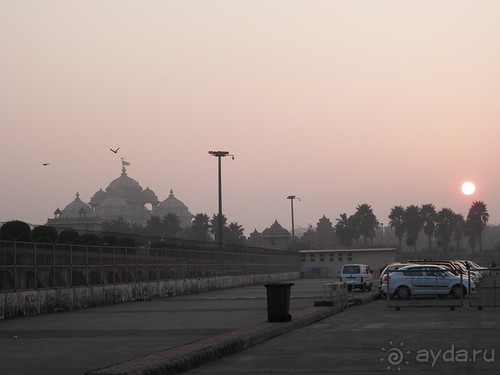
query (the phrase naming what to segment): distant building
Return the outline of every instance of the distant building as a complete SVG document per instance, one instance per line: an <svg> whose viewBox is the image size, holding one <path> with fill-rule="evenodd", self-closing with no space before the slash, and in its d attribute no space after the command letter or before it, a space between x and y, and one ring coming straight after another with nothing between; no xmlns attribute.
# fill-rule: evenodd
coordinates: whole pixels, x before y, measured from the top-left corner
<svg viewBox="0 0 500 375"><path fill-rule="evenodd" d="M71 228L84 231L100 231L103 227L103 223L122 220L131 225L135 224L145 226L148 220L153 216L163 217L170 213L178 215L181 227L185 228L190 225L194 216L189 211L186 205L175 197L171 189L168 198L161 202L153 191L148 186L144 190L138 182L127 175L125 165L129 164L125 162L122 165L122 172L120 176L111 182L105 190L99 189L91 198L89 203L82 202L77 191L74 201L70 203L61 211L58 207L54 213L54 218L48 219L47 225L59 228Z"/></svg>
<svg viewBox="0 0 500 375"><path fill-rule="evenodd" d="M256 247L263 247L264 245L264 243L263 238L261 233L256 230L258 229L254 229L254 230L249 236L247 239L247 243L249 246Z"/></svg>
<svg viewBox="0 0 500 375"><path fill-rule="evenodd" d="M288 244L291 238L291 233L280 225L276 219L275 221L270 227L263 230L262 235L263 247L267 248L276 249L280 249L285 250L288 248Z"/></svg>
<svg viewBox="0 0 500 375"><path fill-rule="evenodd" d="M300 250L299 253L301 257L301 272L304 277L317 277L334 278L338 277L341 267L345 264L355 263L366 264L376 272L384 265L395 261L396 252L396 248L367 248L363 249L345 249L323 250Z"/></svg>

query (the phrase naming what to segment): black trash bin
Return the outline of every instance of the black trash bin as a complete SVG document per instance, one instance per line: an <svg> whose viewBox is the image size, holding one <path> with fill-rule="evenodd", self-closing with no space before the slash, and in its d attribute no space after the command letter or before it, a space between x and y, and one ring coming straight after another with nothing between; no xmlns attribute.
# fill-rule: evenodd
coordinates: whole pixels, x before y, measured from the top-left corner
<svg viewBox="0 0 500 375"><path fill-rule="evenodd" d="M290 291L291 287L295 283L270 283L265 285L267 292L267 304L268 322L286 322L291 320L291 316L289 313Z"/></svg>

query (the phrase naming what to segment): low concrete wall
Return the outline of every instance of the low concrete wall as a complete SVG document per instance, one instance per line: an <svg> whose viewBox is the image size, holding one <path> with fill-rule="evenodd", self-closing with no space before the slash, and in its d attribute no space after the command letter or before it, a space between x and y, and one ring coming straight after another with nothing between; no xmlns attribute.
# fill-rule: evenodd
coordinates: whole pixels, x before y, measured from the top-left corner
<svg viewBox="0 0 500 375"><path fill-rule="evenodd" d="M82 287L34 290L14 292L0 292L0 319L62 311L86 308L104 305L180 295L204 292L213 290L262 284L270 282L293 280L300 278L300 271L291 273L247 275L219 277L212 277L193 279L184 279L122 284L112 284Z"/></svg>

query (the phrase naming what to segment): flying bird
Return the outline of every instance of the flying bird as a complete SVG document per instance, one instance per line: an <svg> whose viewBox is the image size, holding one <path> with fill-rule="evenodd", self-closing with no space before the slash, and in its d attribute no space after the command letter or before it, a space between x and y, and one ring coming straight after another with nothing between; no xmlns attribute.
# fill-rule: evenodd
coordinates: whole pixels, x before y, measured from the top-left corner
<svg viewBox="0 0 500 375"><path fill-rule="evenodd" d="M110 149L112 152L116 154L120 148L119 146L116 150L113 150L111 147Z"/></svg>
<svg viewBox="0 0 500 375"><path fill-rule="evenodd" d="M46 166L50 165L50 163L44 163L41 165Z"/></svg>

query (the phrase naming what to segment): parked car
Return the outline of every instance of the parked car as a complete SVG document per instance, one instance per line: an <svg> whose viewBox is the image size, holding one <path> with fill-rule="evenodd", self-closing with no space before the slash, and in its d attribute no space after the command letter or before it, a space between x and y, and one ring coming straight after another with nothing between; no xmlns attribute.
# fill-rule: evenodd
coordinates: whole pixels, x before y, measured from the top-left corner
<svg viewBox="0 0 500 375"><path fill-rule="evenodd" d="M427 265L411 265L403 267L396 271L387 275L384 279L381 289L385 294L401 299L407 299L413 296L451 296L457 299L468 294L470 284L470 292L475 294L475 284L467 278L453 274L443 266L426 264Z"/></svg>
<svg viewBox="0 0 500 375"><path fill-rule="evenodd" d="M389 274L398 270L401 268L411 264L412 263L407 263L393 262L395 263L390 263L386 265L382 268L380 272L379 283L378 288L380 293L385 296L386 295L383 289L382 290L382 285L385 277Z"/></svg>
<svg viewBox="0 0 500 375"><path fill-rule="evenodd" d="M457 262L459 262L464 265L467 270L467 266L468 266L470 271L475 273L479 275L479 278L483 278L485 276L489 275L489 270L487 267L481 266L474 262L469 260L457 260Z"/></svg>
<svg viewBox="0 0 500 375"><path fill-rule="evenodd" d="M469 268L467 268L467 263L462 261L454 260L453 263L461 269L461 273L465 276L470 277L477 284L481 280L482 276L481 274L474 269L469 265Z"/></svg>
<svg viewBox="0 0 500 375"><path fill-rule="evenodd" d="M370 291L372 290L373 282L373 272L368 265L364 264L344 264L341 270L339 277L341 282L351 283L353 289L356 288L360 289L363 291L367 290Z"/></svg>
<svg viewBox="0 0 500 375"><path fill-rule="evenodd" d="M411 259L413 260L408 260L409 263L427 265L439 265L445 267L452 273L456 275L459 275L464 273L461 268L452 261L448 260L430 259Z"/></svg>
<svg viewBox="0 0 500 375"><path fill-rule="evenodd" d="M455 260L409 260L409 262L417 264L427 264L440 265L448 269L449 271L458 276L462 275L464 278L468 278L469 274L467 269L464 264L459 261ZM470 273L472 279L475 283L479 282L480 278L476 272L472 270Z"/></svg>

